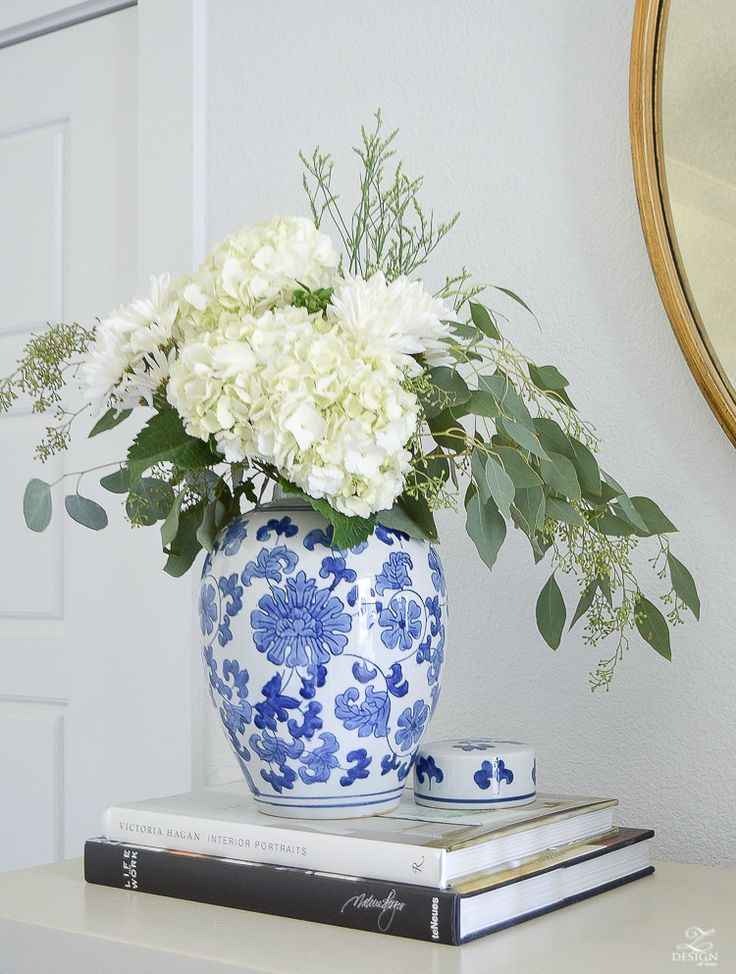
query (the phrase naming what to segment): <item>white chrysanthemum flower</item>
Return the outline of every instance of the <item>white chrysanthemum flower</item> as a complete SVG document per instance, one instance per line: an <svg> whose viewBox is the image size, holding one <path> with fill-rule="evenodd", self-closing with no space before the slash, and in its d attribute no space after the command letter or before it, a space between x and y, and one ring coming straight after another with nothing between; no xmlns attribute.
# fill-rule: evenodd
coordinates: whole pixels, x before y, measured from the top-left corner
<svg viewBox="0 0 736 974"><path fill-rule="evenodd" d="M429 366L452 365L453 361L443 340L450 336L450 328L447 322L456 319L454 311L426 291L420 282L413 282L402 276L388 284L380 271L366 280L359 278L347 279L336 286L328 312L332 320L338 322L341 330L348 332L375 357L386 356L410 374L418 374L422 368L413 356L420 355Z"/></svg>
<svg viewBox="0 0 736 974"><path fill-rule="evenodd" d="M288 304L295 290L301 283L312 290L332 286L339 260L330 238L316 228L313 222L307 218L280 216L251 227L246 226L216 244L199 269L182 291L185 317L191 335L216 327L222 312L257 313L279 305Z"/></svg>
<svg viewBox="0 0 736 974"><path fill-rule="evenodd" d="M81 381L84 392L91 401L101 403L112 397L122 407L136 406L143 400L151 406L153 395L167 380L173 352L171 348L179 306L178 299L168 275L151 278L151 289L149 297L136 299L128 305L120 308L101 321L96 330L95 339L88 349L81 371Z"/></svg>
<svg viewBox="0 0 736 974"><path fill-rule="evenodd" d="M220 449L231 463L254 457L275 464L280 473L315 498L323 498L344 514L364 516L388 508L402 491L411 458L405 446L416 429L418 410L416 397L401 385L405 374L388 356L368 353L361 338L321 315L311 315L303 308L285 307L269 310L258 316L223 314L217 328L185 343L171 369L168 395L190 434L205 439L213 434Z"/></svg>

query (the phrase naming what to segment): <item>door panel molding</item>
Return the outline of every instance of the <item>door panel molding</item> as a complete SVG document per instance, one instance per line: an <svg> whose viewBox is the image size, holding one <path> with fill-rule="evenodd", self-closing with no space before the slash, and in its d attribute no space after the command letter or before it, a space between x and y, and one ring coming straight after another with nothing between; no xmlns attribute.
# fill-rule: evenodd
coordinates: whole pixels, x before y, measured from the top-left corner
<svg viewBox="0 0 736 974"><path fill-rule="evenodd" d="M139 0L87 0L83 2L69 6L0 30L0 49L27 41L136 5Z"/></svg>
<svg viewBox="0 0 736 974"><path fill-rule="evenodd" d="M37 861L58 860L64 858L65 837L64 832L64 736L67 701L61 700L52 702L41 697L0 697L0 727L4 735L13 735L16 742L14 749L5 749L0 770L4 780L13 780L22 790L26 801L15 804L22 809L22 819L13 820L12 808L6 809L11 819L6 825L9 836L12 830L30 829L38 842ZM20 779L16 772L20 764L27 769L26 775ZM11 851L10 869L13 864Z"/></svg>
<svg viewBox="0 0 736 974"><path fill-rule="evenodd" d="M2 172L4 153L11 153L11 173L13 152L26 152L25 168L33 161L33 153L40 154L38 161L48 167L45 181L50 195L47 212L35 214L41 221L30 219L30 227L43 230L49 246L48 263L41 276L49 281L50 292L42 301L44 307L49 309L51 320L61 320L64 314L65 206L67 196L66 175L66 155L70 116L63 115L44 119L30 119L0 132L0 172ZM0 317L0 336L6 336L30 333L39 327L39 318L29 308L27 313L3 321ZM8 183L20 186L19 192L23 193L22 182L8 178ZM5 256L5 260L9 257L12 277L13 257L12 253ZM28 199L27 204L32 206L36 200ZM47 320L43 320L40 327L45 328ZM38 296L34 295L32 301L38 301ZM17 250L17 244L13 244L13 250Z"/></svg>

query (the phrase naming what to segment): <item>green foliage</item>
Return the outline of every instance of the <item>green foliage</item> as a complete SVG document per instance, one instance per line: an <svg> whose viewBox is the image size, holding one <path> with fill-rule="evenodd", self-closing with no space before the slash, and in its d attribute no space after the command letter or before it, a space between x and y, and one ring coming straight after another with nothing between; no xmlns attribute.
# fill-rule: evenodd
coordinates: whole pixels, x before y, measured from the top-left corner
<svg viewBox="0 0 736 974"><path fill-rule="evenodd" d="M494 566L510 520L528 539L535 561L550 558L554 569L537 602L537 622L541 635L552 648L559 647L567 615L564 595L554 573L577 577L580 591L570 627L585 617L584 640L592 645L612 635L617 641L612 657L601 660L590 678L593 688L609 686L616 666L628 647L628 633L633 629L664 658L670 659L669 626L681 622L683 608L698 616L700 608L696 587L688 570L665 548L656 573L671 586L660 598L670 607L667 619L642 593L633 570L631 556L640 539L657 538L662 546L664 536L677 529L651 498L628 495L622 486L599 466L595 454L598 444L592 429L580 420L568 392L568 379L553 365L537 366L512 347L497 330L497 319L475 297L468 304L469 320L455 324L449 348L458 362L454 368L428 370L421 395L426 431L452 472L471 477L471 488L466 499L467 530L486 566ZM428 455L423 436L415 448Z"/></svg>
<svg viewBox="0 0 736 974"><path fill-rule="evenodd" d="M65 496L65 507L68 514L74 521L92 530L98 531L104 529L108 523L107 513L98 503L77 493Z"/></svg>
<svg viewBox="0 0 736 974"><path fill-rule="evenodd" d="M434 418L440 415L445 409L452 409L469 401L471 393L466 383L460 374L453 369L444 366L429 370L429 383L423 395L420 396L425 416L429 418Z"/></svg>
<svg viewBox="0 0 736 974"><path fill-rule="evenodd" d="M164 548L172 544L176 538L179 528L181 508L186 496L185 492L181 491L176 497L161 527L161 537Z"/></svg>
<svg viewBox="0 0 736 974"><path fill-rule="evenodd" d="M53 412L55 424L47 427L43 438L36 449L36 454L43 462L54 454L64 450L69 446L71 425L77 414L67 411L63 406L62 395L69 375L75 375L81 357L94 338L94 329L87 329L76 323L61 323L50 326L42 335L33 335L25 345L15 371L10 375L0 380L0 413L7 411L23 395L31 400L33 413Z"/></svg>
<svg viewBox="0 0 736 974"><path fill-rule="evenodd" d="M219 459L208 443L190 436L185 432L182 421L177 412L172 407L167 407L154 415L135 438L128 452L127 463L131 482L135 483L145 472L158 463L169 462L182 470L195 470L211 466Z"/></svg>
<svg viewBox="0 0 736 974"><path fill-rule="evenodd" d="M116 494L127 493L130 488L130 477L127 467L122 466L116 471L101 478L100 481L101 486L110 492Z"/></svg>
<svg viewBox="0 0 736 974"><path fill-rule="evenodd" d="M202 547L197 535L203 513L203 507L200 503L189 508L181 514L176 535L170 546L167 560L164 567L165 572L174 577L179 577L183 575L189 570Z"/></svg>
<svg viewBox="0 0 736 974"><path fill-rule="evenodd" d="M24 493L23 506L24 518L29 529L38 532L43 532L50 522L52 514L52 502L50 485L40 479L34 478L27 485Z"/></svg>
<svg viewBox="0 0 736 974"><path fill-rule="evenodd" d="M126 502L126 513L132 525L151 526L160 520L165 520L174 504L175 496L172 486L164 480L156 477L142 477L136 481L129 491Z"/></svg>
<svg viewBox="0 0 736 974"><path fill-rule="evenodd" d="M490 311L486 307L479 303L470 301L469 305L472 321L476 328L486 336L492 340L500 341L501 337L495 320Z"/></svg>
<svg viewBox="0 0 736 974"><path fill-rule="evenodd" d="M300 158L304 167L303 186L308 197L313 218L318 228L326 218L332 222L345 249L348 273L367 277L380 269L390 281L401 275L409 276L425 263L446 234L452 229L460 215L456 213L446 222L435 223L433 211L426 212L418 199L424 179L410 177L399 162L390 175L386 169L395 152L393 146L398 130L383 136L381 112L375 112L375 127L371 130L361 128L361 143L353 149L360 161L358 202L350 216L343 214L338 204L338 197L332 183L334 163L331 157L316 148L310 157L300 152Z"/></svg>
<svg viewBox="0 0 736 974"><path fill-rule="evenodd" d="M350 549L364 542L373 532L376 522L376 515L369 518L363 518L356 516L348 516L332 508L327 501L311 497L289 482L281 479L280 483L285 492L298 495L308 502L313 509L324 516L333 525L333 532L332 543L335 548Z"/></svg>
<svg viewBox="0 0 736 974"><path fill-rule="evenodd" d="M310 314L324 312L330 302L333 292L333 288L323 288L312 291L306 285L302 285L299 289L295 290L292 299L292 304L297 307L305 307Z"/></svg>
<svg viewBox="0 0 736 974"><path fill-rule="evenodd" d="M506 524L493 499L490 498L484 502L479 491L473 491L466 501L466 529L484 563L490 568L495 564L498 554L506 536Z"/></svg>
<svg viewBox="0 0 736 974"><path fill-rule="evenodd" d="M88 435L91 438L116 427L132 414L132 409L119 410L111 407L95 424Z"/></svg>
<svg viewBox="0 0 736 974"><path fill-rule="evenodd" d="M667 560L673 592L698 620L700 617L700 601L692 575L689 571L672 553L667 551Z"/></svg>
<svg viewBox="0 0 736 974"><path fill-rule="evenodd" d="M539 631L549 646L555 651L559 646L566 619L566 611L563 597L553 572L539 594L536 606L536 618Z"/></svg>
<svg viewBox="0 0 736 974"><path fill-rule="evenodd" d="M638 594L635 601L636 616L635 616L636 626L641 636L657 652L667 660L671 660L670 636L667 621L657 607L642 595Z"/></svg>
<svg viewBox="0 0 736 974"><path fill-rule="evenodd" d="M377 516L377 522L388 528L405 532L411 537L421 540L436 540L436 531L434 537L427 533L420 523L414 518L400 498L391 509L381 512Z"/></svg>

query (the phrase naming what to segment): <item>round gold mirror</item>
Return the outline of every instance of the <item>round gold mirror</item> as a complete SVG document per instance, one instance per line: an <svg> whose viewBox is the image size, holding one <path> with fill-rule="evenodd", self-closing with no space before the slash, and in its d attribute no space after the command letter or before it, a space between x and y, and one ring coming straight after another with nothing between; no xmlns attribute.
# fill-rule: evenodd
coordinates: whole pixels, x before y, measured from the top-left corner
<svg viewBox="0 0 736 974"><path fill-rule="evenodd" d="M645 239L663 303L687 361L710 406L729 437L736 443L736 115L733 104L736 85L736 4L731 0L637 0L632 43L630 86L630 123L635 181Z"/></svg>

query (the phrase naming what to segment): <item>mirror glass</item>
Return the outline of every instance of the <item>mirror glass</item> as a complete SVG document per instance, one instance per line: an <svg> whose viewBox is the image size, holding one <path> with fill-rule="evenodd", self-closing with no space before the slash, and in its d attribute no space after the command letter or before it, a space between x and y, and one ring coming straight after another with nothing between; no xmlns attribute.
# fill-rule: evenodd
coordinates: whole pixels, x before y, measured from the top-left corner
<svg viewBox="0 0 736 974"><path fill-rule="evenodd" d="M661 137L670 213L670 231L674 232L673 249L679 253L679 271L693 314L724 382L736 389L736 0L671 0L664 28L665 45L661 64Z"/></svg>

